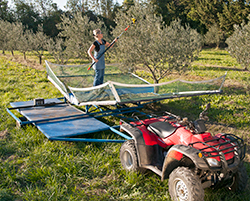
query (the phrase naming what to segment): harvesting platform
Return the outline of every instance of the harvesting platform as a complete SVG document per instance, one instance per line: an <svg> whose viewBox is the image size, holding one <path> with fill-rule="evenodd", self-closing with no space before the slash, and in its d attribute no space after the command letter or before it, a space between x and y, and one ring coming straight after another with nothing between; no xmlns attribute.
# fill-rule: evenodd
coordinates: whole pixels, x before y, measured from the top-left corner
<svg viewBox="0 0 250 201"><path fill-rule="evenodd" d="M113 111L99 112L88 114L81 110L80 110L64 101L60 99L55 98L53 99L41 99L42 103L37 104L35 100L23 102L13 102L9 104L13 107L6 109L9 113L17 122L21 126L27 124L34 124L48 139L53 140L69 141L96 142L116 142L121 143L126 140L106 139L102 139L80 138L75 136L81 136L85 134L95 133L102 131L111 130L116 133L120 135L127 140L131 138L124 134L116 130L117 126L110 126L102 122L96 118L109 115L118 115L121 113L126 113L126 110L120 109L116 111L114 109ZM19 118L11 111L16 110L24 117Z"/></svg>
<svg viewBox="0 0 250 201"><path fill-rule="evenodd" d="M118 74L105 73L105 83L101 85L93 87L92 85L94 79L93 72L87 71L86 67L82 65L60 65L51 63L46 61L47 74L48 78L62 94L65 98L42 99L38 99L22 102L14 102L10 103L11 108L7 108L8 113L15 119L20 126L27 124L33 124L50 140L72 141L93 142L116 142L121 143L132 138L117 130L121 125L109 125L103 122L103 117L109 117L113 116L119 119L123 119L136 112L143 114L139 110L143 105L153 101L182 97L202 95L208 94L221 93L223 84L225 80L226 74L220 77L210 80L193 82L182 80L175 80L158 84L152 84L132 73ZM101 131L108 131L108 129L125 139L97 139L88 136L82 139L82 135L97 133ZM85 110L78 109L74 106L85 106ZM134 106L127 106L126 103L133 103Z"/></svg>

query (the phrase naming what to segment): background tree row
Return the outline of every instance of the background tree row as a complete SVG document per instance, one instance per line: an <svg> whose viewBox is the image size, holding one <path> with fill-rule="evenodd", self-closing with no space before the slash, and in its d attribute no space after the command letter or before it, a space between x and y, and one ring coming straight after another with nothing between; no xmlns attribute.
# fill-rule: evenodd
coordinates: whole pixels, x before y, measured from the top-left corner
<svg viewBox="0 0 250 201"><path fill-rule="evenodd" d="M240 25L243 21L248 22L247 18L250 11L250 7L249 0L170 0L124 0L122 5L120 5L114 0L68 0L65 10L60 10L52 0L14 0L14 5L10 7L10 1L6 0L2 0L0 3L0 19L9 21L10 22L21 22L28 29L35 31L37 31L38 25L43 25L43 29L46 34L53 37L58 35L59 31L56 26L61 20L61 16L64 14L73 16L77 12L81 12L95 22L98 17L103 20L108 29L112 30L112 28L116 26L114 20L118 11L126 12L136 2L147 4L151 4L156 7L155 14L163 17L163 21L168 25L174 20L181 19L182 24L189 24L194 29L203 35L207 33L211 27L217 27L217 32L224 35L224 39L228 38L233 33L235 24Z"/></svg>
<svg viewBox="0 0 250 201"><path fill-rule="evenodd" d="M33 51L39 59L42 64L43 51L48 50L58 63L65 64L71 58L79 58L83 60L89 59L86 52L94 40L92 33L93 29L100 28L104 34L105 39L110 41L114 38L110 35L117 36L132 22L132 16L138 19L138 24L134 24L123 36L111 51L107 52L111 56L113 61L119 62L123 72L137 70L137 68L142 68L150 73L151 78L157 83L163 78L174 71L179 72L187 69L190 64L195 58L201 50L202 42L202 37L197 31L187 26L185 27L181 25L181 21L175 20L167 27L161 17L154 14L154 7L150 5L143 7L143 9L141 4L137 3L128 9L126 13L121 10L117 12L116 23L118 24L111 33L107 28L102 20L98 18L96 22L91 21L90 18L84 15L80 12L75 13L73 18L65 15L57 26L60 31L59 37L49 38L43 31L41 25L36 33L25 29L21 23L12 23L2 20L0 40L3 51L8 50L14 53L14 49L23 52L25 59L25 52L29 51Z"/></svg>
<svg viewBox="0 0 250 201"><path fill-rule="evenodd" d="M94 12L90 11L87 2L83 1L80 4L75 4L76 9L71 12L58 10L56 5L50 0L45 1L35 0L36 4L28 4L23 1L15 0L16 9L22 14L8 15L14 19L20 19L11 23L10 20L1 20L1 31L0 43L3 51L8 50L14 54L14 50L20 50L24 55L24 59L26 51L34 51L42 64L43 50L48 50L54 57L57 62L64 64L71 58L89 59L86 53L88 48L93 41L92 30L100 27L104 33L106 39L111 40L116 36L128 25L131 17L137 18L139 22L137 26L125 35L121 41L117 44L117 48L111 53L117 61L119 61L132 70L131 63L136 64L142 64L152 75L152 77L157 84L161 78L161 75L166 75L173 69L178 70L185 69L195 57L200 50L202 43L202 39L188 21L192 18L172 18L170 24L166 23L166 16L160 14L159 8L152 1L148 2L135 2L131 0L124 1L123 7L116 10L114 19L112 22L114 26L108 23L106 19L102 16L103 10ZM217 23L215 16L209 20L204 18L200 19L205 23L210 24L204 38L207 43L216 43L218 47L225 33ZM194 16L199 14L198 6L196 11L186 10L184 4L188 4L188 0L182 2L183 9L187 14L187 16ZM201 10L210 14L217 13L217 16L221 17L212 5L209 12L203 6ZM50 24L51 16L56 18L59 22ZM47 30L55 30L54 34L47 34L46 27L50 27ZM30 12L30 17L23 15L28 9ZM24 23L27 18L34 23ZM172 4L172 9L179 4ZM219 6L215 4L216 10L219 10ZM75 3L74 1L68 0L68 7L70 2ZM232 40L228 39L229 47ZM203 2L207 6L208 0ZM242 32L237 31L236 34L242 34ZM99 3L108 3L107 0ZM243 58L237 60L243 62ZM247 63L245 69L249 68ZM239 40L233 43L240 43ZM101 15L96 13L101 11ZM116 54L120 56L115 58ZM230 38L235 37L233 34ZM231 53L233 56L233 49Z"/></svg>

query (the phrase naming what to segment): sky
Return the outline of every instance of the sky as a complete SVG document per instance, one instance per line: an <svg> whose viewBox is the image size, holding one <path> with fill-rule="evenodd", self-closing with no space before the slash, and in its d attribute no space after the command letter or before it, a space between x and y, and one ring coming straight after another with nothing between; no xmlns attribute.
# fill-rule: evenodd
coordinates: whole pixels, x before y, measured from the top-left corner
<svg viewBox="0 0 250 201"><path fill-rule="evenodd" d="M64 10L64 6L66 5L67 1L68 0L53 0L53 2L57 4L60 9ZM122 4L123 0L116 0L120 5ZM113 1L115 2L115 0Z"/></svg>

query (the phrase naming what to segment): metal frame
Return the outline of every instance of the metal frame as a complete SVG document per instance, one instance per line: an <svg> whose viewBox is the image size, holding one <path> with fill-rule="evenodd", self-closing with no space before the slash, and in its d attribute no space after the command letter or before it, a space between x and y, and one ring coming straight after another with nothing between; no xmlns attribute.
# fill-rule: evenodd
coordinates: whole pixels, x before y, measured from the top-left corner
<svg viewBox="0 0 250 201"><path fill-rule="evenodd" d="M74 115L68 115L57 117L34 120L28 120L25 115L22 111L26 109L38 109L35 107L42 107L46 108L55 106L60 105L66 104L68 106L72 104L67 103L65 98L57 98L64 101L39 105L29 105L16 107L12 107L6 108L7 112L14 118L19 126L31 124L35 125L49 140L65 141L84 142L105 142L118 143L122 143L128 140L132 139L132 137L125 134L119 131L120 125L116 125L112 126L107 125L107 127L99 129L97 128L90 132L77 132L71 136L63 136L49 137L39 128L39 124L43 124L50 123L54 121L63 121L61 122L72 121L82 119L94 118L94 119L98 118L98 120L103 123L99 119L103 117L113 116L119 119L128 119L130 118L125 116L126 114L139 113L144 115L146 114L138 110L148 103L141 104L139 101L136 106L129 107L125 105L117 105L112 110L110 107L100 106L90 105L92 106L85 106L85 112L82 111L82 114ZM104 139L86 138L82 138L80 136L86 134L96 133L102 131L106 131L109 130L118 135L124 138L124 140L116 139ZM16 110L26 119L19 118L11 111ZM15 103L11 103L10 105L15 105ZM94 111L90 109L95 108ZM80 137L80 138L76 138L76 136Z"/></svg>

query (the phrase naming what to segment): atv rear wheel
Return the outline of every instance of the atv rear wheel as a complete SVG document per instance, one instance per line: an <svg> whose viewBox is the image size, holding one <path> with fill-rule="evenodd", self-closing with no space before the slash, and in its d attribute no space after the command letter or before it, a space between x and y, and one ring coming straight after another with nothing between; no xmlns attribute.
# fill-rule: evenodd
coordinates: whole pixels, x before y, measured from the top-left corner
<svg viewBox="0 0 250 201"><path fill-rule="evenodd" d="M233 181L230 187L228 188L231 190L236 193L240 193L240 192L244 191L245 188L247 184L248 178L247 172L245 166L241 163L238 170L233 178Z"/></svg>
<svg viewBox="0 0 250 201"><path fill-rule="evenodd" d="M120 157L121 163L124 169L128 171L141 171L141 168L139 167L138 158L137 154L134 140L129 140L125 142L124 142L121 147L120 150Z"/></svg>
<svg viewBox="0 0 250 201"><path fill-rule="evenodd" d="M168 183L170 196L171 196L172 200L177 201L203 201L204 199L204 190L202 187L200 179L189 169L186 167L178 167L170 174Z"/></svg>

